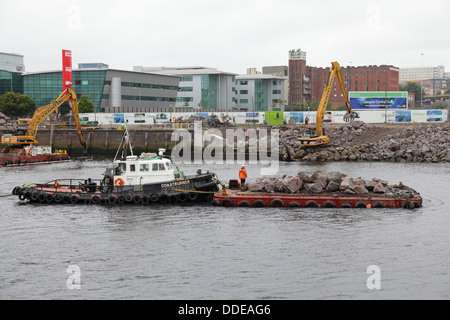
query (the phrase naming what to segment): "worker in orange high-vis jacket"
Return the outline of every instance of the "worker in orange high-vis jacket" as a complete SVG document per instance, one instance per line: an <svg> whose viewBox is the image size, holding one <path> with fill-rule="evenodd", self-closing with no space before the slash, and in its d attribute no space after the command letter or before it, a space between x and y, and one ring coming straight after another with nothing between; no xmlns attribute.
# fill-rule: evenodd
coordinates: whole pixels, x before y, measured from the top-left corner
<svg viewBox="0 0 450 320"><path fill-rule="evenodd" d="M241 187L243 187L245 183L245 181L247 177L247 173L244 165L243 164L239 172L239 177L241 181Z"/></svg>

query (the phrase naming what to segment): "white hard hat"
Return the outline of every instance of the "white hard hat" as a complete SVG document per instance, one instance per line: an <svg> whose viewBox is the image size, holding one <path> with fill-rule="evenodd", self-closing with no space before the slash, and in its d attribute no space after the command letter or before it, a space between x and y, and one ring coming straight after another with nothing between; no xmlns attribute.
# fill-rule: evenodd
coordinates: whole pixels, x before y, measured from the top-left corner
<svg viewBox="0 0 450 320"><path fill-rule="evenodd" d="M243 164L242 167L245 167Z"/></svg>

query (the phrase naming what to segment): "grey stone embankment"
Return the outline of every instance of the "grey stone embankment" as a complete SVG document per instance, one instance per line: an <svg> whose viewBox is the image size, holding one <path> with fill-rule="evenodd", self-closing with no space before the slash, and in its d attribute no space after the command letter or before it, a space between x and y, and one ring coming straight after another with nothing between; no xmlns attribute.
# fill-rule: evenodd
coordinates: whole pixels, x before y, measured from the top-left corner
<svg viewBox="0 0 450 320"><path fill-rule="evenodd" d="M297 145L297 137L305 132L308 128L289 129L280 133L280 149L281 157L287 161L341 161L406 162L450 162L450 124L435 124L413 125L397 127L394 134L382 134L385 128L387 132L396 125L375 125L362 122L355 122L344 126L326 127L326 134L332 141L327 147L307 149Z"/></svg>
<svg viewBox="0 0 450 320"><path fill-rule="evenodd" d="M311 174L305 171L300 171L294 176L284 176L280 179L272 176L265 176L248 185L248 190L252 192L280 193L295 194L332 194L363 195L376 194L380 195L404 197L408 198L420 196L416 191L404 185L400 182L395 185L389 185L388 181L378 178L374 178L367 180L360 177L351 178L345 174L338 172L325 172L317 171Z"/></svg>
<svg viewBox="0 0 450 320"><path fill-rule="evenodd" d="M7 126L12 124L13 122L10 117L7 116L0 112L0 126Z"/></svg>

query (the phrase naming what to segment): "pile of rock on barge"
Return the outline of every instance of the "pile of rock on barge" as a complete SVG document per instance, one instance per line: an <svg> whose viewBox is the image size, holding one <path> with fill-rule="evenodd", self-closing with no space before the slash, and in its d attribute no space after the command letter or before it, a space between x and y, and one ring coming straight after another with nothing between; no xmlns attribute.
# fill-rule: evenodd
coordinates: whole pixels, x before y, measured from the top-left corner
<svg viewBox="0 0 450 320"><path fill-rule="evenodd" d="M419 193L413 189L404 185L400 182L396 185L389 185L387 181L377 178L366 180L360 177L351 178L341 172L333 172L323 173L319 171L311 174L300 170L296 176L285 176L280 179L270 176L265 176L256 180L256 182L246 185L242 188L233 188L232 180L229 187L214 195L213 204L228 207L284 207L347 208L395 208L414 209L422 206L422 199Z"/></svg>

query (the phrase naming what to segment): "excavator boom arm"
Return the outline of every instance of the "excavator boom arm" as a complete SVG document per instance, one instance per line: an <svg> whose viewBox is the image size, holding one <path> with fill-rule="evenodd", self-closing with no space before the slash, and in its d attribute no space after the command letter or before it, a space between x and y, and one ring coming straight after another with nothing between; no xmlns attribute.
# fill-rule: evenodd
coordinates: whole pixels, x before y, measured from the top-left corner
<svg viewBox="0 0 450 320"><path fill-rule="evenodd" d="M28 124L28 128L25 134L26 135L13 137L16 139L8 138L8 144L25 144L29 142L37 143L36 139L37 129L38 125L54 112L57 112L59 107L66 101L69 100L71 103L77 129L77 133L81 144L84 148L84 153L86 153L86 144L82 135L77 99L76 93L70 88L67 88L52 102L36 109L31 119L19 119L21 124ZM21 140L21 142L10 143L14 140ZM2 143L5 139L2 136Z"/></svg>
<svg viewBox="0 0 450 320"><path fill-rule="evenodd" d="M316 119L316 133L319 137L323 135L323 121L333 84L335 77L337 76L346 104L348 113L352 112L347 95L347 90L346 92L345 83L342 74L340 66L338 62L332 62L332 67L330 71L328 83L323 92L319 106L317 110Z"/></svg>

